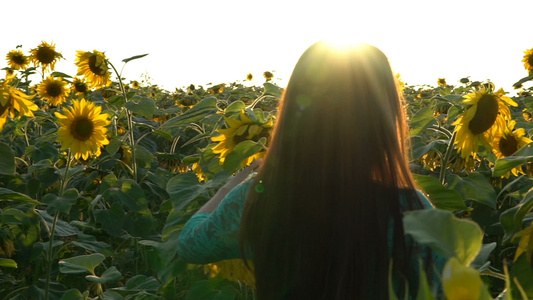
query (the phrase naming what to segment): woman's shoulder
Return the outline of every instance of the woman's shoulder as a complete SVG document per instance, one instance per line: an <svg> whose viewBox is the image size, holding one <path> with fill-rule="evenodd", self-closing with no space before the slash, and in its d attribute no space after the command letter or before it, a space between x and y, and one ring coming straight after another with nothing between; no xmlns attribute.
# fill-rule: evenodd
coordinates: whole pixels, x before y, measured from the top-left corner
<svg viewBox="0 0 533 300"><path fill-rule="evenodd" d="M417 189L411 190L413 189L402 189L401 192L400 201L403 207L411 207L408 202L411 197L416 195L422 205L423 210L424 209L434 209L435 207L422 191L421 191Z"/></svg>

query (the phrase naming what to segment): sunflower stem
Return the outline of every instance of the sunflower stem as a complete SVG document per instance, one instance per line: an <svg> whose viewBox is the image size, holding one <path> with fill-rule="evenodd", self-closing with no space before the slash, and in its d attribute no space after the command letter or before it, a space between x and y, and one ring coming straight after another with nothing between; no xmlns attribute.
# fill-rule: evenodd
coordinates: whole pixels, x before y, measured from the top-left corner
<svg viewBox="0 0 533 300"><path fill-rule="evenodd" d="M51 274L51 268L53 256L53 243L55 232L55 228L58 220L59 214L59 210L57 210L54 216L54 221L53 219L52 227L49 233L49 242L47 255L46 270L45 295L45 300L49 299L50 280ZM65 172L62 179L59 194L60 197L63 196L64 191L69 178L68 179L68 174L72 158L72 155L69 149L68 151L67 162L65 168Z"/></svg>
<svg viewBox="0 0 533 300"><path fill-rule="evenodd" d="M445 182L445 177L446 173L447 165L452 153L456 135L456 134L455 130L452 135L445 153L444 157L441 161L441 168L439 176L440 183L441 182L444 186Z"/></svg>
<svg viewBox="0 0 533 300"><path fill-rule="evenodd" d="M131 163L131 167L133 171L133 178L137 183L137 167L135 149L135 142L134 138L132 113L129 109L125 108L126 109L130 144L132 156ZM117 70L113 64L108 60L107 61L112 68L117 76L119 82L119 86L125 103L128 101L125 88L121 76L122 72L124 68L125 63L120 73Z"/></svg>

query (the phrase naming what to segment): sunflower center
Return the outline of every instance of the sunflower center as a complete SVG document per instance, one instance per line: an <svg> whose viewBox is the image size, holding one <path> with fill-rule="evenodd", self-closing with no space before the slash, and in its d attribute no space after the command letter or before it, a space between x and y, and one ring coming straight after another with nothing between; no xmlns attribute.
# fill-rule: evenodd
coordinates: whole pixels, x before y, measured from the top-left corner
<svg viewBox="0 0 533 300"><path fill-rule="evenodd" d="M530 66L533 66L533 54L529 56L527 60Z"/></svg>
<svg viewBox="0 0 533 300"><path fill-rule="evenodd" d="M36 58L43 64L49 64L53 62L56 56L56 54L55 50L49 47L41 47L37 50L36 54Z"/></svg>
<svg viewBox="0 0 533 300"><path fill-rule="evenodd" d="M94 125L93 122L85 117L81 117L74 119L70 128L71 133L74 138L80 141L85 141L89 139L93 134Z"/></svg>
<svg viewBox="0 0 533 300"><path fill-rule="evenodd" d="M61 95L63 91L63 88L60 82L54 81L56 82L52 82L46 85L46 91L49 96L53 97L57 97Z"/></svg>
<svg viewBox="0 0 533 300"><path fill-rule="evenodd" d="M103 75L105 72L105 70L98 65L97 66L98 60L98 56L96 55L92 55L89 57L88 64L90 69L94 74L99 75Z"/></svg>
<svg viewBox="0 0 533 300"><path fill-rule="evenodd" d="M498 100L496 96L489 94L484 94L478 102L476 112L469 124L468 127L472 132L474 134L480 134L484 132L490 128L494 123L497 117L498 113Z"/></svg>
<svg viewBox="0 0 533 300"><path fill-rule="evenodd" d="M87 92L87 87L84 83L80 82L76 82L75 81L74 86L77 92L83 93Z"/></svg>
<svg viewBox="0 0 533 300"><path fill-rule="evenodd" d="M24 55L18 53L14 55L11 58L14 63L18 65L24 65L26 62Z"/></svg>
<svg viewBox="0 0 533 300"><path fill-rule="evenodd" d="M516 138L514 136L510 135L504 135L506 136L502 136L500 140L498 145L499 149L503 156L509 156L516 152L518 149L518 142Z"/></svg>

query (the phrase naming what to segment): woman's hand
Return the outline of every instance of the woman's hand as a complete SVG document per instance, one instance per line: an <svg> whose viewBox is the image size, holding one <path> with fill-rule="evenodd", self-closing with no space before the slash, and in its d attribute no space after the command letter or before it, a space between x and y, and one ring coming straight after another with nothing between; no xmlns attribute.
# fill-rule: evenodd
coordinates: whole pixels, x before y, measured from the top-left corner
<svg viewBox="0 0 533 300"><path fill-rule="evenodd" d="M213 197L197 211L197 213L206 212L210 213L215 209L226 195L236 186L240 183L244 181L252 172L260 166L262 159L251 162L251 164L240 171L228 181L225 185L221 187Z"/></svg>

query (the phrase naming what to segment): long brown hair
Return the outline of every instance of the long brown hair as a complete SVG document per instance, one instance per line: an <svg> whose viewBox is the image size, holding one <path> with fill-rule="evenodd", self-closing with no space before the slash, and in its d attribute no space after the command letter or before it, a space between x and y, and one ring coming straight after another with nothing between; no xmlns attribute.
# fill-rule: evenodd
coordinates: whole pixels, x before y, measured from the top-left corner
<svg viewBox="0 0 533 300"><path fill-rule="evenodd" d="M365 44L340 49L319 41L307 49L296 65L283 97L273 137L264 161L255 180L257 189L251 191L244 207L241 228L241 251L254 261L258 298L266 299L388 299L388 278L390 257L394 260L395 274L408 276L407 265L410 258L404 241L400 197L405 197L414 209L422 207L416 196L407 158L406 145L408 134L403 105L388 59L379 49ZM390 225L393 229L393 245L389 245L388 237Z"/></svg>

